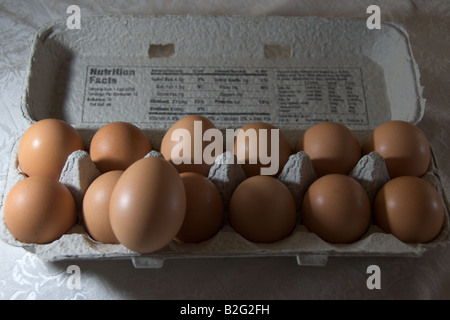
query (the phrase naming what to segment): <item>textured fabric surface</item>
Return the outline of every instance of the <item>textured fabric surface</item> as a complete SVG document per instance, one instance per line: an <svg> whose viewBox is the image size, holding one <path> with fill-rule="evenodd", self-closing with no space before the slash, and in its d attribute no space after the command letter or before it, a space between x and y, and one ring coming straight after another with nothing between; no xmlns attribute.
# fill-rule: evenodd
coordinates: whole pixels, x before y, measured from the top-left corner
<svg viewBox="0 0 450 320"><path fill-rule="evenodd" d="M325 267L299 267L294 258L256 258L173 260L167 261L162 269L136 269L130 261L67 261L55 263L42 262L33 254L0 242L0 299L244 299L450 299L450 247L441 246L417 258L362 257L330 258ZM18 117L20 102L32 40L37 28L56 19L67 17L66 9L71 3L81 7L81 17L94 14L104 15L129 14L155 15L170 14L223 14L343 17L367 19L367 6L375 4L381 7L381 20L401 23L409 33L412 49L419 66L426 104L425 114L419 125L429 138L436 154L445 191L450 195L450 151L448 147L449 127L450 76L450 2L446 0L426 1L291 1L285 0L241 1L184 1L178 0L142 1L114 1L0 0L0 181L3 188L12 144L24 128L26 122ZM367 268L372 265L379 266L381 273L381 289L370 290L367 286L369 275ZM81 269L80 288L71 288L68 267L74 263Z"/></svg>

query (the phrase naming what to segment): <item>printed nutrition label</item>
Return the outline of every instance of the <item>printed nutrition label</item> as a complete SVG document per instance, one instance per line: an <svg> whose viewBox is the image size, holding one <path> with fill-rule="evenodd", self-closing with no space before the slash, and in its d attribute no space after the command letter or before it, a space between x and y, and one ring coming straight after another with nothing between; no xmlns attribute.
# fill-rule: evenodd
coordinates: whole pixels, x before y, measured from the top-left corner
<svg viewBox="0 0 450 320"><path fill-rule="evenodd" d="M321 121L335 121L347 124L368 124L368 119L360 68L348 68L346 69L296 69L280 71L276 71L276 101L278 108L279 118L279 122L283 124L308 123L315 123Z"/></svg>
<svg viewBox="0 0 450 320"><path fill-rule="evenodd" d="M348 124L368 124L362 77L360 68L305 68L277 69L273 68L175 67L111 67L87 66L83 111L83 122L92 123L118 120L159 125L171 125L175 121L189 114L199 114L207 117L217 125L240 125L256 121L263 121L286 127L323 121L337 121Z"/></svg>

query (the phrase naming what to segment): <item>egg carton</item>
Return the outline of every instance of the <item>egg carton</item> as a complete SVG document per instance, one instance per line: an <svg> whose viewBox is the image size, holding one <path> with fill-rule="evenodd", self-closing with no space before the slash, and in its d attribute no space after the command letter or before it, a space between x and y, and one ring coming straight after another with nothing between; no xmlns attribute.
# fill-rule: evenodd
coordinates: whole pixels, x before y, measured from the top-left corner
<svg viewBox="0 0 450 320"><path fill-rule="evenodd" d="M80 211L79 223L59 239L49 244L24 244L14 238L2 222L0 230L3 240L12 245L22 247L49 261L69 259L95 259L100 258L119 259L130 258L136 267L161 267L166 259L173 258L238 257L267 256L295 256L300 265L322 265L326 263L329 256L371 256L375 255L402 256L418 256L431 247L443 243L448 240L449 227L448 214L448 204L445 202L446 214L443 229L437 238L430 243L424 244L405 244L391 235L385 233L373 223L360 240L351 244L331 244L322 240L303 226L299 217L296 227L288 237L274 243L264 244L251 242L238 235L230 225L226 214L222 229L210 239L201 243L191 244L181 244L174 241L164 248L152 254L138 254L119 244L105 244L92 239L84 228ZM71 192L80 208L85 193L91 182L101 174L86 151L75 151L69 157L63 169L60 180ZM301 151L291 156L278 177L288 188L294 197L297 207L301 207L301 202L307 189L317 178L308 155ZM376 151L362 157L349 176L355 179L365 188L372 202L377 192L389 179L383 158ZM217 186L225 205L229 202L234 190L246 177L239 163L229 161L234 155L228 152L218 156L207 177ZM442 189L438 176L433 172L435 167L433 163L423 178L430 182L442 194ZM9 188L25 177L21 174L14 157L15 179L9 181ZM163 157L158 151L152 151L146 157Z"/></svg>
<svg viewBox="0 0 450 320"><path fill-rule="evenodd" d="M419 70L412 54L407 32L399 25L384 22L380 30L368 30L364 21L310 17L175 16L94 16L83 18L81 30L68 30L64 19L40 28L34 39L21 107L21 116L31 124L41 119L53 117L63 119L76 128L88 147L94 133L103 125L113 121L126 121L135 124L145 132L155 150L147 156L162 156L158 152L163 135L175 121L188 114L200 114L209 118L219 129L238 128L253 121L266 121L280 128L294 151L296 143L307 128L320 121L337 121L352 129L362 145L369 132L381 123L391 120L403 120L416 124L420 121L425 110ZM360 240L350 244L329 244L305 228L300 219L289 237L273 243L253 243L240 236L229 224L227 214L221 230L209 240L199 243L171 243L157 252L139 255L119 244L104 244L91 239L81 222L59 239L49 244L25 244L18 241L7 230L3 218L4 199L14 184L24 177L17 167L17 143L13 146L0 211L0 236L7 243L24 248L49 261L69 259L130 259L136 267L161 267L166 259L191 258L293 256L300 265L325 265L329 256L421 256L425 251L449 242L449 204L441 183L434 150L430 167L423 178L432 183L443 197L446 214L443 229L436 239L426 244L406 244L372 224ZM73 194L79 209L85 190L99 173L86 151L77 151L70 156L60 178ZM289 188L299 207L306 189L316 178L309 158L303 151L292 155L278 178ZM226 207L234 189L245 177L240 165L227 162L233 155L226 152L218 156L210 171L209 178L220 190ZM360 182L372 200L377 191L388 179L384 162L376 152L363 157L350 175Z"/></svg>

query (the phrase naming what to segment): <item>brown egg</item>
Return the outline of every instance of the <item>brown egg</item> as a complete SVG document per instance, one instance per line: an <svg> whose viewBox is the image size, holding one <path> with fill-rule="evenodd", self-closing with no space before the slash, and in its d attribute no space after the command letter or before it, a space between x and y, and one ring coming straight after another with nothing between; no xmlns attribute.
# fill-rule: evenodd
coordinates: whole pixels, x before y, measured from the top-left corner
<svg viewBox="0 0 450 320"><path fill-rule="evenodd" d="M278 176L292 153L290 146L287 139L278 128L270 124L262 122L256 122L245 125L237 135L235 141L234 152L239 162L242 162L242 167L247 177L251 177L257 175L263 175ZM273 173L264 173L261 169L273 167ZM272 133L278 132L278 140L272 142ZM272 155L272 147L276 148ZM265 148L261 149L262 144Z"/></svg>
<svg viewBox="0 0 450 320"><path fill-rule="evenodd" d="M112 122L103 126L93 136L90 146L90 155L93 162L102 173L114 170L124 170L136 161L142 158L153 149L150 142L142 130L131 123L118 121L120 122Z"/></svg>
<svg viewBox="0 0 450 320"><path fill-rule="evenodd" d="M360 239L369 227L371 216L371 205L367 194L364 188L355 180L348 176L340 174L329 174L317 179L308 189L303 200L301 212L303 224L307 227L309 231L313 232L326 241L332 243L351 243Z"/></svg>
<svg viewBox="0 0 450 320"><path fill-rule="evenodd" d="M288 188L279 180L271 176L258 175L244 180L235 190L230 201L229 212L231 225L238 233L248 240L253 242L268 243L280 240L288 236L292 231L296 224L296 207L295 202Z"/></svg>
<svg viewBox="0 0 450 320"><path fill-rule="evenodd" d="M222 226L223 222L223 202L220 193L214 184L206 177L200 174L191 172L180 173L186 193L186 212L183 224L175 238L176 241L189 243L205 241L217 233Z"/></svg>
<svg viewBox="0 0 450 320"><path fill-rule="evenodd" d="M21 242L28 243L46 244L58 239L76 224L77 220L77 214L75 201L71 193L63 184L52 178L44 176L32 176L26 178L15 184L7 196L4 208L4 220L8 229L15 238Z"/></svg>
<svg viewBox="0 0 450 320"><path fill-rule="evenodd" d="M18 154L18 164L21 171L29 176L46 176L58 180L62 170L68 157L73 151L85 149L84 143L78 132L70 125L62 120L54 119L43 119L32 124L23 134L19 143Z"/></svg>
<svg viewBox="0 0 450 320"><path fill-rule="evenodd" d="M348 174L355 166L361 158L361 147L357 139L351 130L342 124L334 122L322 122L310 127L299 140L297 146L296 151L303 151L309 155L312 161L314 169L319 177L325 175L334 173L343 174Z"/></svg>
<svg viewBox="0 0 450 320"><path fill-rule="evenodd" d="M91 183L86 191L83 201L82 215L83 219L83 223L90 236L95 240L104 243L118 244L119 242L113 232L111 227L109 215L109 208L111 195L114 188L123 171L121 170L114 170L102 174Z"/></svg>
<svg viewBox="0 0 450 320"><path fill-rule="evenodd" d="M374 129L366 140L363 146L363 153L367 154L373 151L378 152L384 159L391 179L400 176L415 176L419 177L425 174L429 168L431 157L430 144L427 138L421 129L414 125L405 121L400 121L396 120L387 122L380 125Z"/></svg>
<svg viewBox="0 0 450 320"><path fill-rule="evenodd" d="M385 232L392 234L400 240L406 243L425 243L431 241L440 233L444 220L444 208L442 200L436 189L428 182L420 178L411 176L402 176L391 180L382 187L375 198L374 207L374 213L376 224L382 228Z"/></svg>
<svg viewBox="0 0 450 320"><path fill-rule="evenodd" d="M195 172L207 176L214 161L207 161L204 156L204 149L213 142L211 141L203 140L204 134L208 129L216 129L213 123L208 119L202 116L196 115L189 115L179 120L167 131L162 140L161 145L161 154L176 167L179 173L186 172ZM214 158L219 155L213 151L212 157ZM181 139L177 134L182 133Z"/></svg>
<svg viewBox="0 0 450 320"><path fill-rule="evenodd" d="M129 249L139 253L148 253L156 251L169 244L174 238L182 226L186 210L186 195L183 183L176 169L167 161L158 157L150 157L138 160L125 170L117 182L112 193L110 203L110 221L112 229L119 242Z"/></svg>

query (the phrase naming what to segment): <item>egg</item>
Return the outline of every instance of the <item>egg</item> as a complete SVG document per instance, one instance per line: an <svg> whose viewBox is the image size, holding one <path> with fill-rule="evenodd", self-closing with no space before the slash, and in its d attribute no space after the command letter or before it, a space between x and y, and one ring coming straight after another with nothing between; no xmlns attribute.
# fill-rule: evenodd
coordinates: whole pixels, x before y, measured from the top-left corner
<svg viewBox="0 0 450 320"><path fill-rule="evenodd" d="M278 176L292 153L289 143L283 133L277 128L269 123L259 122L254 122L243 126L236 136L234 147L234 152L247 177L251 177L257 175L262 175ZM269 168L275 166L272 173L266 174L261 170L264 168ZM272 142L272 138L277 139Z"/></svg>
<svg viewBox="0 0 450 320"><path fill-rule="evenodd" d="M319 177L329 174L348 174L357 164L361 157L361 146L357 138L349 128L342 124L334 122L321 122L307 129L298 142L296 147L296 151L304 151L311 159L314 169Z"/></svg>
<svg viewBox="0 0 450 320"><path fill-rule="evenodd" d="M83 141L76 129L64 121L57 119L53 119L49 118L38 121L32 124L24 133L19 141L18 152L18 165L21 171L28 176L46 176L58 180L62 170L69 155L76 150L85 150L85 146Z"/></svg>
<svg viewBox="0 0 450 320"><path fill-rule="evenodd" d="M271 176L263 175L256 175L245 180L236 188L230 200L229 206L230 224L239 234L249 241L261 243L269 243L277 241L289 236L296 224L297 217L296 206L292 195L287 187L279 180Z"/></svg>
<svg viewBox="0 0 450 320"><path fill-rule="evenodd" d="M195 172L207 176L214 161L207 161L204 152L207 147L214 142L204 139L205 132L210 129L218 130L213 123L208 119L199 115L189 115L179 120L172 125L163 137L160 150L165 159L170 162L175 166L179 173L188 172ZM213 149L211 157L214 158L219 155Z"/></svg>
<svg viewBox="0 0 450 320"><path fill-rule="evenodd" d="M419 177L425 174L428 170L430 164L431 158L430 144L424 132L418 127L408 122L399 120L392 120L384 123L375 128L370 134L363 145L363 153L367 154L372 151L376 151L384 158L390 178L402 176L415 176Z"/></svg>
<svg viewBox="0 0 450 320"><path fill-rule="evenodd" d="M45 176L32 176L24 179L15 184L7 195L4 206L4 220L8 229L15 238L24 243L46 244L58 239L77 223L77 213L75 201L71 193L63 184L52 178Z"/></svg>
<svg viewBox="0 0 450 320"><path fill-rule="evenodd" d="M369 198L364 188L355 180L347 175L337 174L330 174L321 177L311 184L304 197L301 209L302 223L306 226L308 230L314 233L324 240L331 243L351 243L360 239L369 227L371 220L371 206Z"/></svg>
<svg viewBox="0 0 450 320"><path fill-rule="evenodd" d="M182 226L186 210L186 195L182 179L176 169L167 161L158 157L149 157L138 160L126 169L118 180L111 195L110 204L110 221L113 232L121 244L133 251L140 253L150 253L158 250L169 244L174 238Z"/></svg>
<svg viewBox="0 0 450 320"><path fill-rule="evenodd" d="M200 174L191 172L180 173L186 193L186 211L183 223L175 238L178 242L193 243L201 242L207 240L216 234L222 226L224 217L223 202L219 191L215 185L206 177Z"/></svg>
<svg viewBox="0 0 450 320"><path fill-rule="evenodd" d="M393 179L386 183L380 190L375 198L374 207L374 211L375 223L379 226L386 232L392 234L400 240L406 243L426 243L432 241L440 232L443 226L445 213L443 202L437 190L428 182L418 177L410 176L401 176Z"/></svg>
<svg viewBox="0 0 450 320"><path fill-rule="evenodd" d="M104 243L118 244L119 242L113 232L111 227L109 215L109 206L112 192L118 180L121 176L123 172L122 170L113 170L102 174L95 179L89 186L86 191L83 199L82 208L82 215L83 223L89 235L95 240Z"/></svg>
<svg viewBox="0 0 450 320"><path fill-rule="evenodd" d="M151 144L143 131L138 127L131 123L118 121L109 123L101 127L94 135L91 141L89 153L92 160L102 173L114 170L124 170L136 161L142 158L152 150Z"/></svg>

